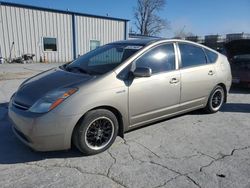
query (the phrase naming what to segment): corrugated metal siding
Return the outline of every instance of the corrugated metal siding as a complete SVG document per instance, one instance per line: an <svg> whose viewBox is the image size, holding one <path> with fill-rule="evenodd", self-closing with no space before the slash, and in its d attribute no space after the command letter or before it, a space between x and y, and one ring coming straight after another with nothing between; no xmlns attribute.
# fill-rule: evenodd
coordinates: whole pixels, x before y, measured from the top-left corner
<svg viewBox="0 0 250 188"><path fill-rule="evenodd" d="M12 52L12 57L17 57L21 55L26 53L30 53L35 54L35 61L39 61L41 56L45 55L47 60L50 62L65 62L69 61L73 59L73 55L72 28L72 15L52 12L29 9L0 5L0 41L2 56L9 59L10 50L12 42L14 42L14 48ZM43 52L43 45L42 38L44 37L53 37L57 38L57 52Z"/></svg>
<svg viewBox="0 0 250 188"><path fill-rule="evenodd" d="M6 5L0 4L0 57L9 58L10 50L12 42L14 42L14 47L12 53L12 57L18 57L23 54L30 53L35 54L35 61L39 61L41 56L46 58L49 62L67 62L72 60L74 56L73 51L73 23L72 19L73 13L65 13L53 11L28 8L11 5ZM97 40L101 42L101 45L111 42L124 39L126 35L125 20L120 20L108 19L97 17L90 17L77 14L75 17L75 29L76 55L82 55L90 50L90 40ZM43 37L53 37L57 38L57 52L43 52Z"/></svg>
<svg viewBox="0 0 250 188"><path fill-rule="evenodd" d="M114 41L120 40L124 40L125 36L125 26L126 22L123 21L107 20L99 18L93 18L82 16L76 16L76 27L77 49L77 54L81 55L89 51L90 51L90 40L96 40L100 41L102 46L103 45Z"/></svg>

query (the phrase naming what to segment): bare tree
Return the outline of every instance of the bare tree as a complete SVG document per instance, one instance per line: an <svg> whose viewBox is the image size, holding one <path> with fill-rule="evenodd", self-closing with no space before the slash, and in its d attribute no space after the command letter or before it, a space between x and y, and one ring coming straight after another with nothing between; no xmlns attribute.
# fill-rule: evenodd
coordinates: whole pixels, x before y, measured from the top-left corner
<svg viewBox="0 0 250 188"><path fill-rule="evenodd" d="M195 35L191 32L187 31L185 31L186 26L183 26L182 28L175 30L174 34L174 38L178 38L182 39L188 37L193 36Z"/></svg>
<svg viewBox="0 0 250 188"><path fill-rule="evenodd" d="M155 35L159 34L162 30L166 28L168 24L166 20L161 18L157 13L162 10L165 6L166 4L166 0L137 0L137 7L134 9L135 25L139 32L144 35Z"/></svg>

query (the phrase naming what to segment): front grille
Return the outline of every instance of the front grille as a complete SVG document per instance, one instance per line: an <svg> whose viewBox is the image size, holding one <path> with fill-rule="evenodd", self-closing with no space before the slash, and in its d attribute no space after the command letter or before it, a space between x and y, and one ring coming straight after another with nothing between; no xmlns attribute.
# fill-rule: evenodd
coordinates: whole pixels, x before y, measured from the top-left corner
<svg viewBox="0 0 250 188"><path fill-rule="evenodd" d="M28 110L29 108L29 107L19 103L15 101L14 100L12 104L14 104L12 105L19 109L24 110Z"/></svg>
<svg viewBox="0 0 250 188"><path fill-rule="evenodd" d="M30 143L29 139L21 132L14 127L13 126L15 133L16 131L16 134L20 136L22 139L28 143Z"/></svg>

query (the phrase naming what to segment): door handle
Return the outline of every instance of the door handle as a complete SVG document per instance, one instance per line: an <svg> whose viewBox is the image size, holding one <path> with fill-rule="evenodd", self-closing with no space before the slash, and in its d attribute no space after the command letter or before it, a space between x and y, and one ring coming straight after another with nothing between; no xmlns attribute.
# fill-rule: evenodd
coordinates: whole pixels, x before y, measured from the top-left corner
<svg viewBox="0 0 250 188"><path fill-rule="evenodd" d="M180 81L176 78L172 78L170 81L170 84L175 84L179 82Z"/></svg>
<svg viewBox="0 0 250 188"><path fill-rule="evenodd" d="M213 75L214 73L211 69L208 73L208 75Z"/></svg>

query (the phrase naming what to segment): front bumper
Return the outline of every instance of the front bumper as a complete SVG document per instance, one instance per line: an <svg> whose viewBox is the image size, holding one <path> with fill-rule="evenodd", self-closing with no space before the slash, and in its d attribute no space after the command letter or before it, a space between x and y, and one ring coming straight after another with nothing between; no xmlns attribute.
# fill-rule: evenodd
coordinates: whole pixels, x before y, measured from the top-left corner
<svg viewBox="0 0 250 188"><path fill-rule="evenodd" d="M37 151L48 151L65 150L70 149L71 145L71 138L73 130L77 122L81 117L78 115L64 116L56 111L52 111L45 114L35 114L28 111L21 110L12 105L12 102L10 101L8 113L11 122L13 127L12 126L13 131L17 137L25 144Z"/></svg>

